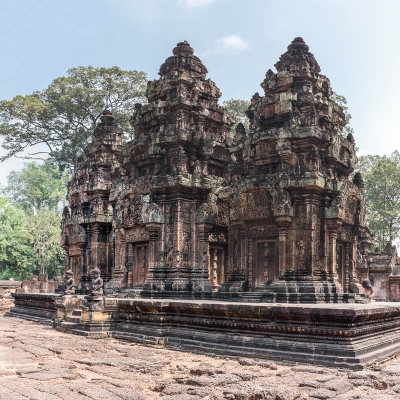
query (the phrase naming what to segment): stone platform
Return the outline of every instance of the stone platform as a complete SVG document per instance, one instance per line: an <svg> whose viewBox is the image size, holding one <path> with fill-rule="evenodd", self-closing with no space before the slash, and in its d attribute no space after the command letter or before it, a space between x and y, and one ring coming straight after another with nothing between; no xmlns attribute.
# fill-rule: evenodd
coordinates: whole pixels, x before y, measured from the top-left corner
<svg viewBox="0 0 400 400"><path fill-rule="evenodd" d="M345 304L307 304L302 305L290 304L247 303L199 300L122 299L106 297L101 307L93 305L59 315L54 324L57 330L92 337L112 336L116 338L146 344L187 351L220 355L238 356L303 362L355 369L360 369L366 365L389 358L400 352L400 305L395 303Z"/></svg>
<svg viewBox="0 0 400 400"><path fill-rule="evenodd" d="M62 298L62 294L48 293L12 293L12 297L14 298L14 307L5 315L13 316L40 323L50 325L52 324L52 320L56 315L56 299Z"/></svg>

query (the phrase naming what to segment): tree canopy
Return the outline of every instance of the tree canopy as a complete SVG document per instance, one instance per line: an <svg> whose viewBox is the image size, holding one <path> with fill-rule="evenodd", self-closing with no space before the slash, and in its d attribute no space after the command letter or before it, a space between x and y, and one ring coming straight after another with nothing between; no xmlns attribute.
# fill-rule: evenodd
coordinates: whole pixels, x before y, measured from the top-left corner
<svg viewBox="0 0 400 400"><path fill-rule="evenodd" d="M55 276L60 274L64 258L64 252L61 246L61 221L59 213L57 211L41 208L35 215L31 215L28 217L27 224L30 232L32 232L32 248L34 253L36 269L41 273L46 273L51 277Z"/></svg>
<svg viewBox="0 0 400 400"><path fill-rule="evenodd" d="M331 99L336 102L339 106L341 106L345 115L346 120L346 124L342 133L346 138L349 133L354 134L354 130L353 129L350 125L350 121L352 117L349 111L346 98L345 97L334 92L331 96Z"/></svg>
<svg viewBox="0 0 400 400"><path fill-rule="evenodd" d="M358 169L363 173L365 186L367 211L367 221L370 229L375 236L375 245L381 250L383 250L388 241L400 238L400 153L395 151L389 156L363 156L359 157Z"/></svg>
<svg viewBox="0 0 400 400"><path fill-rule="evenodd" d="M25 165L21 171L12 171L8 177L8 185L4 188L3 192L10 199L12 203L20 207L26 212L34 212L43 208L54 211L61 208L62 203L66 195L66 184L70 176L66 170L62 171L59 166L50 160L47 160L42 164L32 162Z"/></svg>
<svg viewBox="0 0 400 400"><path fill-rule="evenodd" d="M238 123L242 123L247 131L249 127L249 120L246 114L247 109L250 105L250 102L245 100L239 99L231 99L223 102L223 106L227 109L233 118L235 119L236 123L233 127L234 130Z"/></svg>
<svg viewBox="0 0 400 400"><path fill-rule="evenodd" d="M0 211L2 215L0 221L0 277L20 279L26 279L33 273L46 273L51 277L60 274L64 256L60 243L61 231L61 220L60 213L66 193L66 182L68 178L66 171L62 172L58 166L48 159L42 165L33 162L26 164L22 170L18 172L14 171L9 174L7 187L3 189L3 194L9 197L0 198Z"/></svg>
<svg viewBox="0 0 400 400"><path fill-rule="evenodd" d="M8 199L4 197L0 197L0 279L7 279L11 277L15 279L27 279L31 274L35 265L35 259L31 239L31 234L29 230L26 217L23 211L17 207L13 206Z"/></svg>
<svg viewBox="0 0 400 400"><path fill-rule="evenodd" d="M3 148L8 152L1 160L14 156L30 159L44 159L51 157L60 165L66 166L72 169L76 166L77 159L88 142L103 110L107 108L111 110L117 121L126 132L130 130L128 121L133 109L134 102L143 102L147 79L145 72L133 70L128 71L122 70L118 67L105 68L85 67L81 66L68 70L67 74L56 79L45 89L25 96L19 95L10 100L0 101L0 135L3 139Z"/></svg>

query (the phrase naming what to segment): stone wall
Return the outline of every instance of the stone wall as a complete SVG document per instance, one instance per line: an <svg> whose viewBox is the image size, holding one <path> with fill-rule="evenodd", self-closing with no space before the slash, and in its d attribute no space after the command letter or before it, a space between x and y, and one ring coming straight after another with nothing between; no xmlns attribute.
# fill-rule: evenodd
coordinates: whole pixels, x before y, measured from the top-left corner
<svg viewBox="0 0 400 400"><path fill-rule="evenodd" d="M0 280L0 312L3 312L8 310L12 308L14 303L11 293L14 293L17 289L21 287L21 281L15 281L11 279L12 280Z"/></svg>
<svg viewBox="0 0 400 400"><path fill-rule="evenodd" d="M374 289L374 299L380 301L400 301L400 260L398 256L396 246L395 248L390 241L386 246L383 252L376 251L368 255L368 277Z"/></svg>
<svg viewBox="0 0 400 400"><path fill-rule="evenodd" d="M34 275L29 279L31 280L26 280L22 281L21 287L16 290L17 293L54 293L59 286L60 280L49 280L47 274L39 274L38 276Z"/></svg>

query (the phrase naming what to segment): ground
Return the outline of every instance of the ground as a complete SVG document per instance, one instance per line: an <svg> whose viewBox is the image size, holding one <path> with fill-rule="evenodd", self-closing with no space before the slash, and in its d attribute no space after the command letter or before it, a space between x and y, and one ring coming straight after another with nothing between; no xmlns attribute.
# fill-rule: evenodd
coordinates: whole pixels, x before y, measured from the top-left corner
<svg viewBox="0 0 400 400"><path fill-rule="evenodd" d="M14 400L19 399L66 399L71 400L100 399L176 399L185 400L206 399L210 400L223 399L248 400L270 399L277 400L306 399L371 399L376 400L400 398L400 358L357 372L305 365L283 364L265 360L231 359L201 355L142 346L110 339L96 340L57 332L50 327L0 315L0 399Z"/></svg>

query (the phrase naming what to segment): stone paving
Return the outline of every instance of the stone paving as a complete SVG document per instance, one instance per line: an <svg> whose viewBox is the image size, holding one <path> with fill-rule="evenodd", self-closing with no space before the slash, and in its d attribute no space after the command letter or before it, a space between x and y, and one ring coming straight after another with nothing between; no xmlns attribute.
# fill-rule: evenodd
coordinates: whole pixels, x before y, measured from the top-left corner
<svg viewBox="0 0 400 400"><path fill-rule="evenodd" d="M66 399L70 400L91 399L112 399L137 400L141 399L212 400L221 399L238 400L351 399L375 400L400 399L400 358L357 372L305 365L288 365L267 361L244 359L230 359L193 354L137 345L113 340L96 340L57 332L50 327L0 315L0 400L39 399Z"/></svg>

